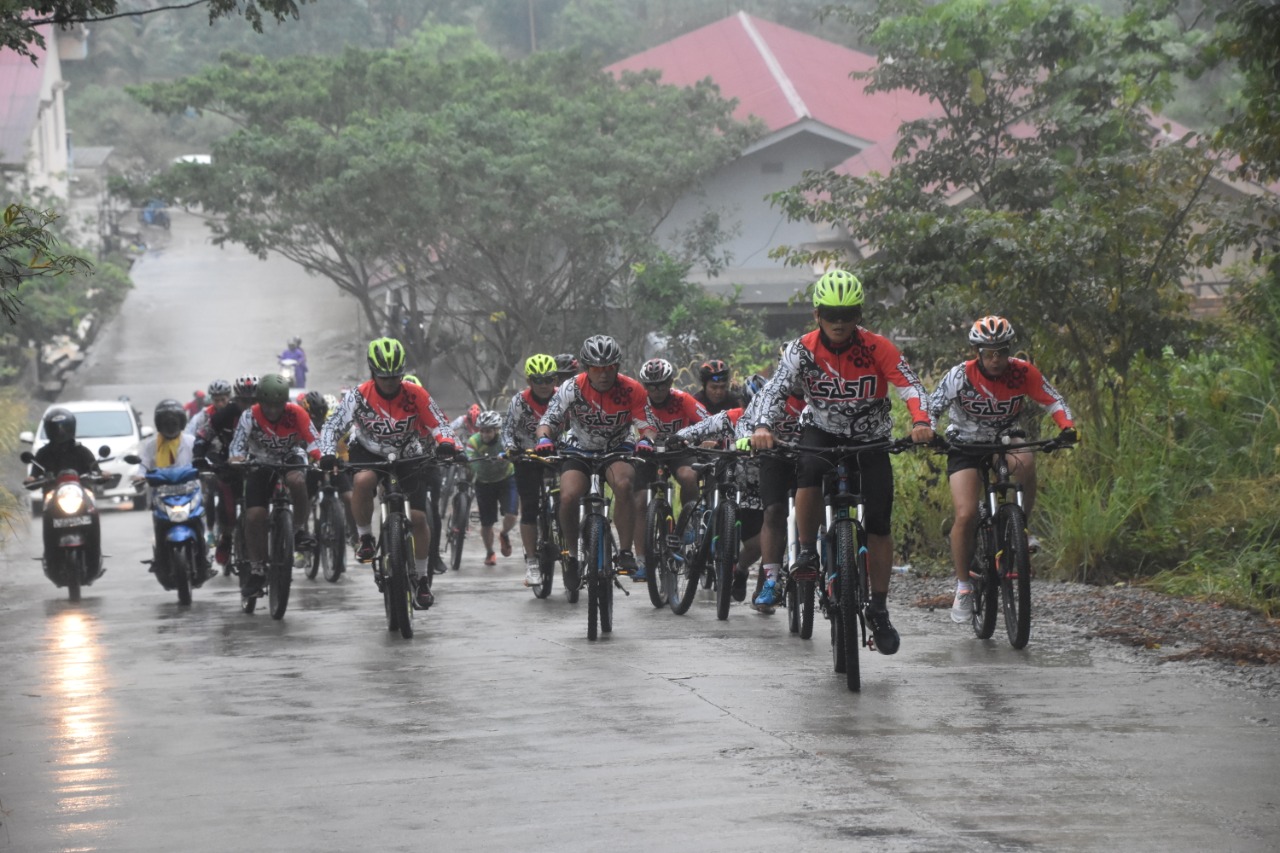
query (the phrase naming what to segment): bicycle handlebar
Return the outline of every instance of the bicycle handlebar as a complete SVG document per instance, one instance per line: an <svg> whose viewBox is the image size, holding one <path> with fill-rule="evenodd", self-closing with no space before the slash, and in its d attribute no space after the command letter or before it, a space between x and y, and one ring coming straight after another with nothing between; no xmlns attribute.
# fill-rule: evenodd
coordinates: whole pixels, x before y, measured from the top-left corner
<svg viewBox="0 0 1280 853"><path fill-rule="evenodd" d="M1002 443L953 442L939 436L937 440L937 446L944 450L955 450L962 453L969 453L973 455L984 455L1001 452L1011 452L1032 451L1053 452L1057 450L1070 449L1074 447L1074 443L1062 443L1056 438L1019 443Z"/></svg>

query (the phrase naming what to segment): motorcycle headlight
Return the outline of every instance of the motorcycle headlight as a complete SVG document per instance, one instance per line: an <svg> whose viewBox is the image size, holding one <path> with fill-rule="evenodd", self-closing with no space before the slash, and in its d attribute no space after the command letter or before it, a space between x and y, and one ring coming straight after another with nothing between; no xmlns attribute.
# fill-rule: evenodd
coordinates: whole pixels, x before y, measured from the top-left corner
<svg viewBox="0 0 1280 853"><path fill-rule="evenodd" d="M167 506L167 511L170 522L184 522L189 519L192 508L192 502L180 504Z"/></svg>
<svg viewBox="0 0 1280 853"><path fill-rule="evenodd" d="M55 496L55 502L61 512L67 515L75 515L82 511L84 504L84 494L81 488L70 483L57 488Z"/></svg>

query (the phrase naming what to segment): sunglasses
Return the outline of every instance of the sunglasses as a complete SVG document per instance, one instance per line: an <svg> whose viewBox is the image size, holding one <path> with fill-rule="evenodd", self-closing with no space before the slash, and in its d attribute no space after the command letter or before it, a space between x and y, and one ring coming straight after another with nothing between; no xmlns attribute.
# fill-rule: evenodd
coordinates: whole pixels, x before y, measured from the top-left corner
<svg viewBox="0 0 1280 853"><path fill-rule="evenodd" d="M530 384L554 384L557 378L557 374L539 374L529 376L528 380Z"/></svg>
<svg viewBox="0 0 1280 853"><path fill-rule="evenodd" d="M861 311L860 307L845 307L835 308L825 307L819 309L819 318L826 321L836 323L841 323L855 321L859 318Z"/></svg>
<svg viewBox="0 0 1280 853"><path fill-rule="evenodd" d="M999 347L979 347L978 351L980 355L996 355L1005 356L1009 355L1011 348L1008 346L1001 346Z"/></svg>

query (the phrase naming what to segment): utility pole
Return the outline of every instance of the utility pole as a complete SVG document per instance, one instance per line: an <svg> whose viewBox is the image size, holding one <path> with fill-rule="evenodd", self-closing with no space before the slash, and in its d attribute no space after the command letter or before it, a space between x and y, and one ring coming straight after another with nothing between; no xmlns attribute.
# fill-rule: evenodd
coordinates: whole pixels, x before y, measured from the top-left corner
<svg viewBox="0 0 1280 853"><path fill-rule="evenodd" d="M530 54L535 53L537 49L536 40L536 28L533 4L533 0L527 0L527 4L530 32Z"/></svg>

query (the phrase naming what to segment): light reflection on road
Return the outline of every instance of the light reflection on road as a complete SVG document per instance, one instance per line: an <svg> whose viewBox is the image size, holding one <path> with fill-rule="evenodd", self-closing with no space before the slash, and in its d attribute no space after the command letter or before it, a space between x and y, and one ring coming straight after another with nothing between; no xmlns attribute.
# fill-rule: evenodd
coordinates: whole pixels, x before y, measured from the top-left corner
<svg viewBox="0 0 1280 853"><path fill-rule="evenodd" d="M54 793L62 823L60 834L67 850L95 851L109 823L109 811L115 804L118 785L115 772L110 766L113 750L110 707L100 645L93 618L81 612L66 610L50 619L50 636L47 672L49 693L54 700L53 719L55 728L53 745Z"/></svg>

